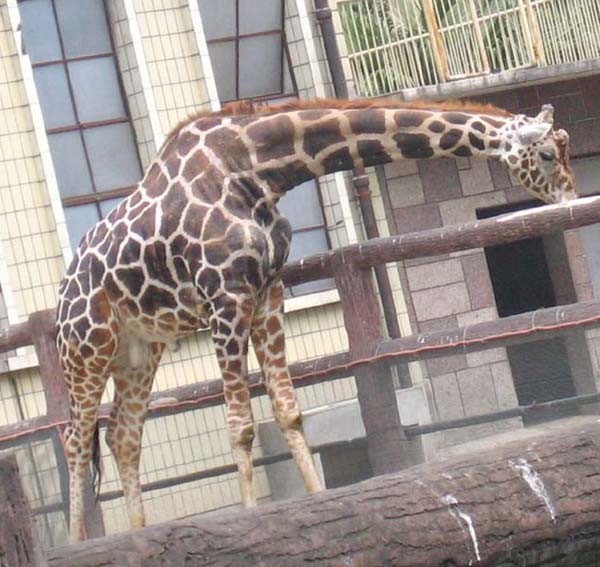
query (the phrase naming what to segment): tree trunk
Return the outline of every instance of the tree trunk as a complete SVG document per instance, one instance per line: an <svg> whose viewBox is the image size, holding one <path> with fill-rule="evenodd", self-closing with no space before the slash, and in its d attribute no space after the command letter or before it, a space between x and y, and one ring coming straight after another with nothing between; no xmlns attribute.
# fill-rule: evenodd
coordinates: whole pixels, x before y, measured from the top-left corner
<svg viewBox="0 0 600 567"><path fill-rule="evenodd" d="M37 541L33 533L29 506L22 488L15 457L11 455L0 458L0 567L41 567L43 563Z"/></svg>
<svg viewBox="0 0 600 567"><path fill-rule="evenodd" d="M217 517L196 517L52 550L48 564L53 567L73 567L119 565L151 567L173 565L226 567L291 567L307 565L314 567L456 567L465 565L590 567L600 565L600 425L594 420L575 426L549 426L545 434L478 452L412 468L402 473L378 477L356 485L298 499L261 506L252 511L227 513Z"/></svg>

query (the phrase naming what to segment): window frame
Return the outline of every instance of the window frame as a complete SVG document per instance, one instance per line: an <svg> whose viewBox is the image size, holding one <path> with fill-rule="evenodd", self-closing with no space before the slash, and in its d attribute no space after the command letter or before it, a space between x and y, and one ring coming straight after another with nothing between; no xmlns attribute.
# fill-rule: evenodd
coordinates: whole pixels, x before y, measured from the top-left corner
<svg viewBox="0 0 600 567"><path fill-rule="evenodd" d="M235 34L209 39L205 39L207 46L235 41L235 98L220 99L218 83L214 77L219 104L225 104L248 98L259 103L266 102L276 102L299 98L299 91L289 50L285 28L286 9L285 0L279 0L281 7L280 29L276 29L240 34L240 0L233 0L235 4ZM240 59L239 50L240 40L253 37L262 37L268 35L279 35L281 39L281 54L280 91L263 95L247 97L240 97ZM317 194L319 209L322 221L320 224L309 225L293 229L292 235L319 229L323 230L327 249L332 250L331 237L328 229L320 183L318 179L315 179L315 190ZM311 291L301 291L305 284L301 284L286 288L286 301L295 300L317 294L328 293L337 288L333 280L325 279L319 288ZM286 64L291 85L291 89L286 93L285 84ZM202 10L199 0L195 0L202 20ZM208 53L208 58L213 65L209 48ZM310 281L308 285L317 283Z"/></svg>
<svg viewBox="0 0 600 567"><path fill-rule="evenodd" d="M235 64L235 98L219 99L222 104L250 98L256 101L267 101L280 98L289 97L298 97L298 88L288 47L287 37L285 31L285 0L279 0L281 4L281 10L280 29L272 29L259 32L243 33L240 34L240 0L233 0L235 3L235 34L206 40L207 46L223 43L234 42ZM240 40L256 37L268 36L269 35L279 35L281 39L281 59L280 57L281 68L279 80L280 90L269 94L250 97L240 97ZM289 92L285 92L285 81L286 63L290 76L291 88ZM202 18L202 11L199 5L199 11ZM219 89L217 84L217 94ZM210 49L209 54L210 59Z"/></svg>
<svg viewBox="0 0 600 567"><path fill-rule="evenodd" d="M116 52L113 34L104 0L101 4L110 45L110 51L102 51L97 53L70 57L66 56L64 41L56 6L56 0L48 0L51 6L62 58L38 62L30 61L32 70L56 65L60 65L64 71L75 119L75 123L71 125L49 128L44 123L44 130L47 136L69 132L78 132L80 137L85 159L85 165L88 171L92 189L90 193L75 196L61 197L61 205L65 208L94 203L100 220L104 216L100 208L100 202L116 198L123 198L128 196L137 188L137 184L119 187L103 191L98 189L93 173L89 152L84 135L84 131L92 128L122 124L130 124L135 150L135 160L139 170L141 180L145 171L139 154L137 135L132 121L128 97L125 91ZM69 69L69 63L98 59L111 58L115 68L119 94L122 101L124 110L124 116L120 118L92 121L80 121L73 83ZM36 0L18 0L18 4L24 4L28 2L36 2ZM27 44L24 38L25 53L27 53Z"/></svg>
<svg viewBox="0 0 600 567"><path fill-rule="evenodd" d="M294 234L311 231L311 230L322 229L325 235L327 249L331 251L332 247L331 240L324 209L323 198L319 181L316 177L314 180L322 222L321 224L310 225L292 230L292 242ZM312 282L306 282L311 284L323 282L322 287L313 291L297 291L297 289L302 287L304 284L293 285L286 288L286 300L303 297L336 289L333 279L328 278Z"/></svg>

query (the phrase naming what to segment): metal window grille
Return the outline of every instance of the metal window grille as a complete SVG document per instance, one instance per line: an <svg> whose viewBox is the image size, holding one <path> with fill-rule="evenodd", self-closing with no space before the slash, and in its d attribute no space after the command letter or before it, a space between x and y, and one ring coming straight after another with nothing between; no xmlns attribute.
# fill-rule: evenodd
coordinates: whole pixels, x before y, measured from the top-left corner
<svg viewBox="0 0 600 567"><path fill-rule="evenodd" d="M250 0L226 0L217 4L209 0L199 0L199 6L202 16L210 55L220 99L224 102L251 97L261 99L274 99L296 94L297 90L291 67L284 29L285 14L283 0L260 0L256 3Z"/></svg>
<svg viewBox="0 0 600 567"><path fill-rule="evenodd" d="M340 0L338 5L352 73L359 93L363 96L377 96L407 88L431 85L457 79L535 66L542 66L588 60L600 56L600 2L596 0L581 0L575 3L570 0Z"/></svg>

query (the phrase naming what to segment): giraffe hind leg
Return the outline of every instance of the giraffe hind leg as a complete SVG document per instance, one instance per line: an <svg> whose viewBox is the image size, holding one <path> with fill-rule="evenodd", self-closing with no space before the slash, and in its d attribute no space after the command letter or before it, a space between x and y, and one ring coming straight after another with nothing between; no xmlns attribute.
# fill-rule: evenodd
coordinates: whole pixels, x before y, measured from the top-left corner
<svg viewBox="0 0 600 567"><path fill-rule="evenodd" d="M270 398L274 417L280 428L301 474L306 489L311 493L323 490L322 482L316 470L312 456L304 435L302 424L302 418L297 398L288 368L285 353L285 339L283 323L283 283L275 282L267 291L262 302L258 308L253 322L251 336L256 355L263 373L268 394Z"/></svg>
<svg viewBox="0 0 600 567"><path fill-rule="evenodd" d="M79 541L85 538L83 493L85 480L89 465L97 449L94 442L97 430L97 410L109 376L109 366L117 346L114 320L108 308L105 317L101 320L88 317L87 311L71 324L63 326L57 341L66 384L69 392L71 419L63 434L64 449L69 471L70 522L70 536L73 541Z"/></svg>
<svg viewBox="0 0 600 567"><path fill-rule="evenodd" d="M248 299L225 297L215 303L211 320L212 336L223 380L226 409L226 420L231 446L238 469L242 502L245 507L253 507L256 503L256 499L253 481L252 447L255 434L254 420L247 380L247 356L251 322L254 309L254 300Z"/></svg>
<svg viewBox="0 0 600 567"><path fill-rule="evenodd" d="M113 404L106 435L106 441L115 459L125 497L130 527L139 528L145 526L145 516L143 507L140 478L140 462L143 427L148 408L153 380L164 348L163 344L137 341L132 345L128 345L122 348L112 368L112 374L115 387Z"/></svg>

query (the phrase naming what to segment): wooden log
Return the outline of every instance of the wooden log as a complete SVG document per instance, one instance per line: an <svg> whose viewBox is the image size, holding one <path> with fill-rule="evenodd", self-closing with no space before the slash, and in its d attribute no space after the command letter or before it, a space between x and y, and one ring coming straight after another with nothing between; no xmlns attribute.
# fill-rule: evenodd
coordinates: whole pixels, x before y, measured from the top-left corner
<svg viewBox="0 0 600 567"><path fill-rule="evenodd" d="M23 490L19 475L16 459L13 455L0 457L0 567L42 567L45 563L42 558L40 547L33 531L29 506Z"/></svg>
<svg viewBox="0 0 600 567"><path fill-rule="evenodd" d="M309 564L313 567L420 567L481 565L492 566L597 567L600 556L600 426L594 418L590 422L548 427L543 434L406 470L400 474L377 477L355 485L287 501L265 505L249 511L226 513L208 518L199 516L51 550L48 563L52 567L97 567L101 565L143 565L147 567L175 565L225 567L293 567Z"/></svg>
<svg viewBox="0 0 600 567"><path fill-rule="evenodd" d="M333 276L333 269L336 257L346 262L355 261L363 267L413 258L434 256L446 253L507 243L588 225L600 222L600 196L578 199L562 205L549 205L497 216L492 218L468 222L463 224L375 239L310 256L285 265L282 271L282 277L285 285L294 285Z"/></svg>
<svg viewBox="0 0 600 567"><path fill-rule="evenodd" d="M31 345L33 341L29 322L25 322L23 323L15 324L5 328L0 329L0 353L3 353L14 350L21 347Z"/></svg>
<svg viewBox="0 0 600 567"><path fill-rule="evenodd" d="M388 365L384 363L375 363L365 367L356 367L354 373L356 378L357 396L366 433L368 458L374 474L382 474L400 470L403 466L409 453L409 443L402 429L393 383ZM373 278L370 269L361 269L352 263L343 263L338 261L334 269L335 279L343 309L344 321L348 336L350 356L353 361L371 355L383 338L379 304L373 288Z"/></svg>
<svg viewBox="0 0 600 567"><path fill-rule="evenodd" d="M47 414L51 421L59 421L68 419L70 413L68 391L65 383L56 345L55 331L56 321L56 312L49 310L33 312L29 317L29 322L32 333L33 342L38 360L47 407Z"/></svg>

